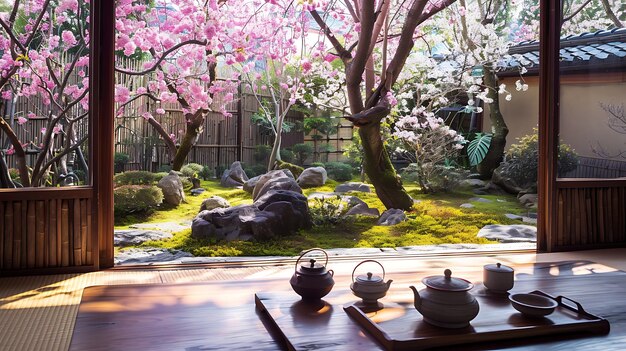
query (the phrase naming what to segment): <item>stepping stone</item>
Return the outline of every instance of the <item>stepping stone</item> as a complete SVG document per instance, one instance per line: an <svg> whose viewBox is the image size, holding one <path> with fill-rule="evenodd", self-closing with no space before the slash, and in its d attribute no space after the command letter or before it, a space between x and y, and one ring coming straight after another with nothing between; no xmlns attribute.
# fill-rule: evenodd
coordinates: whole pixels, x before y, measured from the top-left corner
<svg viewBox="0 0 626 351"><path fill-rule="evenodd" d="M506 217L513 220L522 220L523 218L522 216L514 214L507 213L506 215L505 213L505 217Z"/></svg>
<svg viewBox="0 0 626 351"><path fill-rule="evenodd" d="M518 242L536 242L537 236L537 228L529 225L516 224L514 225L487 225L480 229L477 235L478 237L482 237L491 240L496 240L503 243Z"/></svg>
<svg viewBox="0 0 626 351"><path fill-rule="evenodd" d="M158 248L129 248L131 249L122 250L115 256L115 264L139 264L163 262L174 262L172 261L180 262L183 257L193 257L193 254L179 250L173 250Z"/></svg>
<svg viewBox="0 0 626 351"><path fill-rule="evenodd" d="M474 202L489 203L493 202L494 201L485 198L479 197L473 197L469 199L470 202Z"/></svg>
<svg viewBox="0 0 626 351"><path fill-rule="evenodd" d="M464 203L459 206L462 208L474 208L475 206L473 204L469 203Z"/></svg>
<svg viewBox="0 0 626 351"><path fill-rule="evenodd" d="M125 246L131 246L138 245L144 242L148 241L168 239L172 237L172 233L168 232L158 231L154 230L134 229L128 230L116 230L114 233L114 246L122 247Z"/></svg>
<svg viewBox="0 0 626 351"><path fill-rule="evenodd" d="M187 229L191 227L190 220L188 223L182 222L172 222L150 223L142 223L130 225L129 228L134 229L150 229L159 231L172 232L178 232Z"/></svg>

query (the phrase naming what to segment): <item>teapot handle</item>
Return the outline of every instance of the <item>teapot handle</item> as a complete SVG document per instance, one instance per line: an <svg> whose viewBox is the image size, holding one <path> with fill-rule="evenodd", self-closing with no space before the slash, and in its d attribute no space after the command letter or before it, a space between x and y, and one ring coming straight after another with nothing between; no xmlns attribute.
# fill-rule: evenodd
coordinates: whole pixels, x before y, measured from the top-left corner
<svg viewBox="0 0 626 351"><path fill-rule="evenodd" d="M303 258L303 256L313 251L320 251L324 253L326 259L325 262L324 266L327 266L328 262L328 255L326 251L321 248L312 248L302 253L297 260L295 264L295 268L294 269L296 273L299 261Z"/></svg>
<svg viewBox="0 0 626 351"><path fill-rule="evenodd" d="M354 275L357 268L362 264L368 262L372 262L376 263L382 268L383 276L382 278L384 282L385 276L385 270L383 265L379 262L378 261L369 259L370 260L364 260L357 264L353 270L352 275L352 282L354 282Z"/></svg>

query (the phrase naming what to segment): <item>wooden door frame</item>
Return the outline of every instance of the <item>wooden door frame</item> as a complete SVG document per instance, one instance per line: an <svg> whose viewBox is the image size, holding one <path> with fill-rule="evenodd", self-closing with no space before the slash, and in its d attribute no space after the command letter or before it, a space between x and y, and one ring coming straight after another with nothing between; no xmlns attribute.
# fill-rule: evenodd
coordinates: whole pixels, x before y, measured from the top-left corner
<svg viewBox="0 0 626 351"><path fill-rule="evenodd" d="M91 164L91 183L94 192L93 211L93 228L98 232L98 251L96 269L112 267L114 262L113 232L114 228L113 193L113 179L114 167L113 163L114 147L114 87L115 83L114 70L115 58L114 54L115 34L115 6L113 1L93 0L91 4L91 49L90 64L92 68L90 84L90 107L92 112L90 127L90 134L91 146L89 152Z"/></svg>

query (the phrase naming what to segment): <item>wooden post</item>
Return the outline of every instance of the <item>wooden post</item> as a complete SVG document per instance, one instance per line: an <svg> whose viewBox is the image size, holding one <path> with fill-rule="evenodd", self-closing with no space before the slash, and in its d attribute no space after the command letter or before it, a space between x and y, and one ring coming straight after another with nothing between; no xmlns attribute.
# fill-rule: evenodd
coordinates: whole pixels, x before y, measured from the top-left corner
<svg viewBox="0 0 626 351"><path fill-rule="evenodd" d="M240 85L239 83L238 90L239 99L237 103L237 123L236 146L237 144L236 160L243 162L243 114L243 109L242 107L244 96L241 83Z"/></svg>
<svg viewBox="0 0 626 351"><path fill-rule="evenodd" d="M96 268L112 267L114 263L113 232L113 176L114 130L114 91L115 77L114 73L115 7L112 2L104 1L91 1L91 46L90 67L92 67L90 101L91 110L90 137L91 143L90 152L92 185L94 190L94 199L92 203L93 223L92 227L97 233L97 240L92 240L93 252L99 252L94 258L94 264Z"/></svg>
<svg viewBox="0 0 626 351"><path fill-rule="evenodd" d="M557 213L556 182L559 110L559 61L561 18L560 1L552 0L540 0L540 36L539 97L539 154L538 185L539 201L538 205L537 252L549 252L554 250L557 225Z"/></svg>

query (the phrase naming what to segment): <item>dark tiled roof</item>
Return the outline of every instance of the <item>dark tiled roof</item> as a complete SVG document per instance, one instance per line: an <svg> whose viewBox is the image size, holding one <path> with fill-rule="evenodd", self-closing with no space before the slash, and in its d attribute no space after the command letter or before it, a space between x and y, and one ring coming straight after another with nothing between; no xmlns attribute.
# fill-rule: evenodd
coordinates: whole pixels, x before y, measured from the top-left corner
<svg viewBox="0 0 626 351"><path fill-rule="evenodd" d="M626 28L607 30L573 36L562 37L560 53L561 58L560 67L562 71L586 71L592 69L626 69ZM537 73L539 62L539 41L533 40L519 43L509 49L509 54L501 61L500 66L504 68L499 75L507 75L507 73L517 74L520 66L526 67L529 74Z"/></svg>

